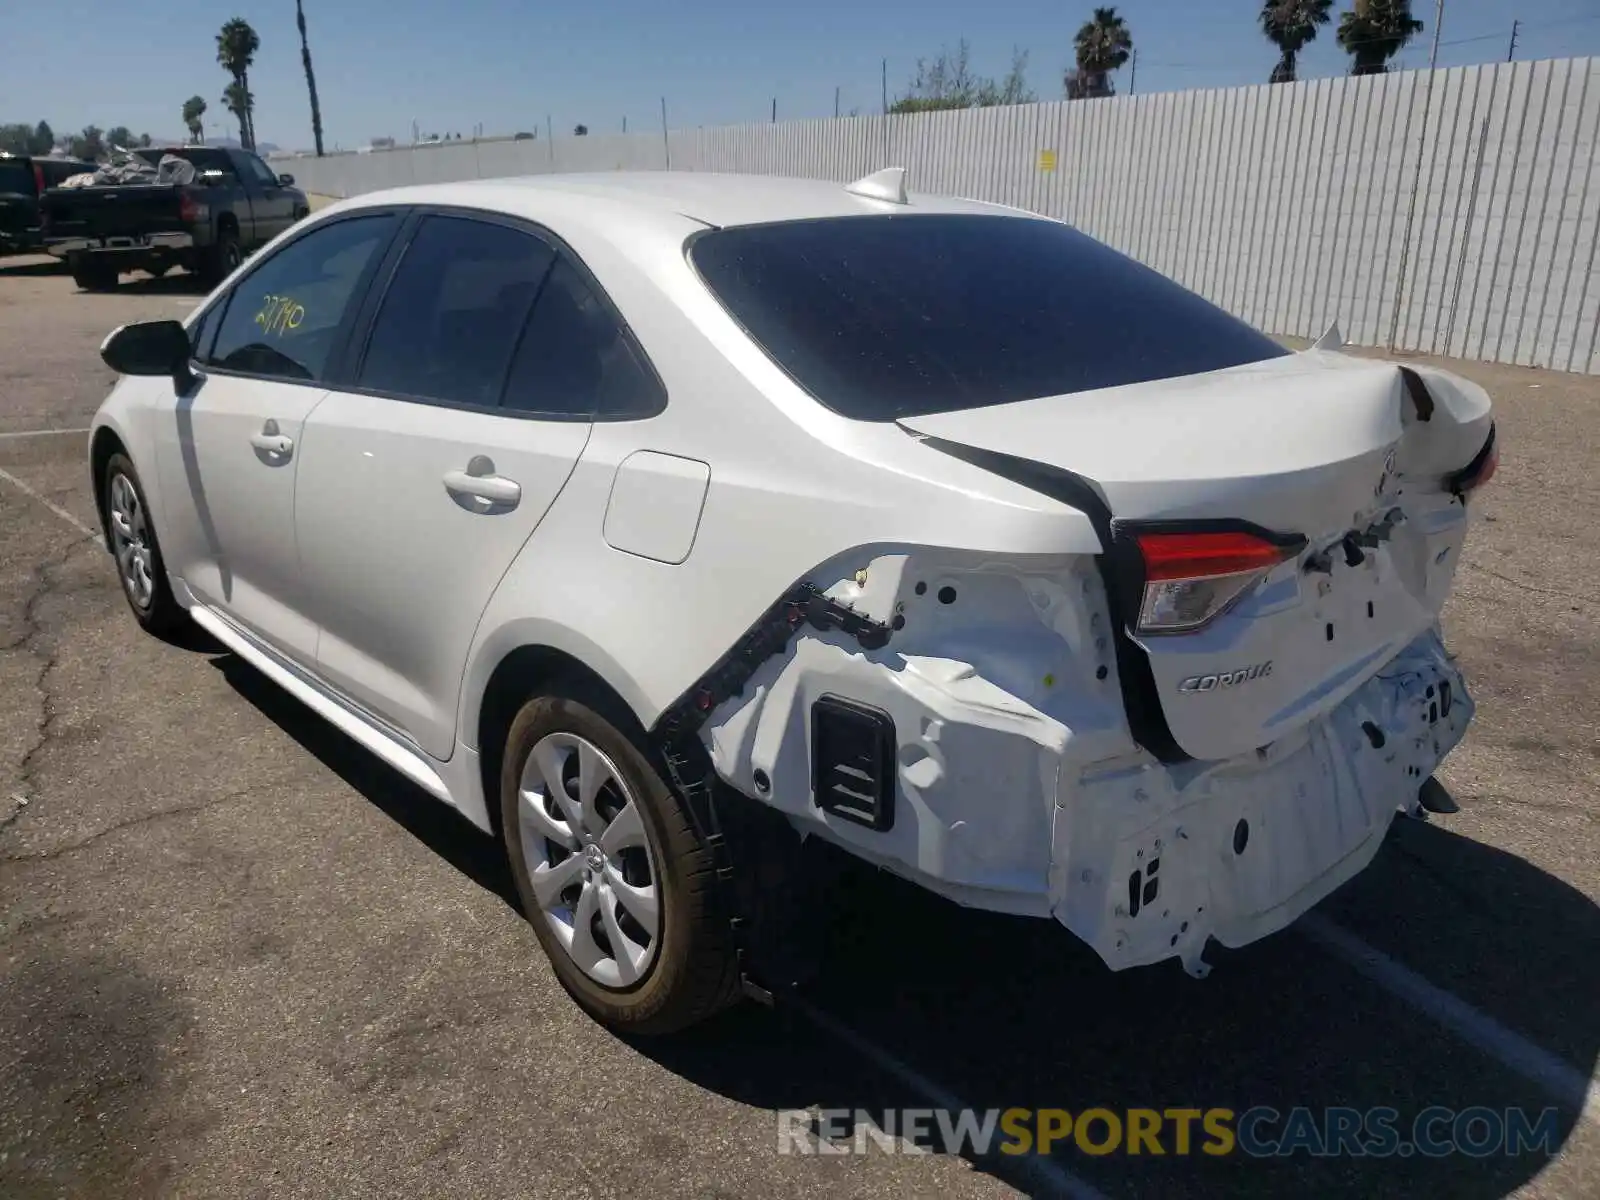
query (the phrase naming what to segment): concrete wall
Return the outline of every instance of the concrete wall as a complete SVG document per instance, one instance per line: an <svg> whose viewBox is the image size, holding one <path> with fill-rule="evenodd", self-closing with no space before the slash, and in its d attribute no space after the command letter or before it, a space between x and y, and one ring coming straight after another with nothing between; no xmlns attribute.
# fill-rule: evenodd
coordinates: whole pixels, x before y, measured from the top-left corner
<svg viewBox="0 0 1600 1200"><path fill-rule="evenodd" d="M889 117L879 116L637 134L460 143L284 162L307 190L341 196L410 183L541 173L622 169L756 172L848 180L889 164L907 166L911 188L999 201L1065 219L1274 334L1315 338L1335 319L1354 343L1600 374L1600 260L1600 58L1582 58L1399 73L1385 76Z"/></svg>

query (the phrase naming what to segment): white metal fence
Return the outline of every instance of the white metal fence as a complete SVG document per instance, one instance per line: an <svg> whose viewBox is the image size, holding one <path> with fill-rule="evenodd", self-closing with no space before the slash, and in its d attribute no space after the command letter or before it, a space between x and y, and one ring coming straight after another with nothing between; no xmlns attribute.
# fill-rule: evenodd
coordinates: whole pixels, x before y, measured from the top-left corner
<svg viewBox="0 0 1600 1200"><path fill-rule="evenodd" d="M912 188L1002 202L1065 219L1274 334L1314 338L1336 319L1354 343L1600 374L1600 58L1579 58L981 110L807 121L635 134L450 143L284 163L307 190L340 197L403 184L543 173L623 169L751 172L848 180L887 165L904 165Z"/></svg>

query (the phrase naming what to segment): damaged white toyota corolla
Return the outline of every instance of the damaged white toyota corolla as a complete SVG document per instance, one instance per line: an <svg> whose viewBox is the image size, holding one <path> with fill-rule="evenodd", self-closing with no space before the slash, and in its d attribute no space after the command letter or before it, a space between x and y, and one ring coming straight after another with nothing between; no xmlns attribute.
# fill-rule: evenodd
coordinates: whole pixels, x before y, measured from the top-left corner
<svg viewBox="0 0 1600 1200"><path fill-rule="evenodd" d="M1466 535L1469 498L1497 462L1490 401L1477 386L1431 367L1384 364L1322 348L1295 354L1179 286L1058 222L987 204L906 194L898 170L851 184L704 175L614 175L425 186L348 199L297 225L236 272L186 321L123 326L101 353L124 376L95 418L89 454L108 544L137 620L159 634L191 621L467 819L503 838L525 909L562 982L591 1013L622 1028L669 1031L711 1013L763 978L775 862L809 834L968 906L1056 919L1116 969L1175 958L1198 974L1208 938L1235 947L1283 927L1369 863L1396 812L1450 804L1432 774L1466 729L1473 706L1437 626Z"/></svg>

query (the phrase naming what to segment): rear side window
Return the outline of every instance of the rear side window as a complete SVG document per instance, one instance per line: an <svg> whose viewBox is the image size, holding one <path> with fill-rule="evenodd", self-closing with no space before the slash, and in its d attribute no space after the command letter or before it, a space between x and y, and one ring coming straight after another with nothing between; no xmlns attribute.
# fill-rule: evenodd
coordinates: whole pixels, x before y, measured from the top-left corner
<svg viewBox="0 0 1600 1200"><path fill-rule="evenodd" d="M507 226L464 218L432 216L425 219L399 262L376 317L358 379L359 387L442 402L480 406L497 406L516 349L535 299L556 255L545 241Z"/></svg>
<svg viewBox="0 0 1600 1200"><path fill-rule="evenodd" d="M572 265L561 259L553 267L534 308L507 381L503 404L508 409L553 417L644 418L658 413L665 405L664 389L614 315Z"/></svg>
<svg viewBox="0 0 1600 1200"><path fill-rule="evenodd" d="M912 214L824 219L726 228L696 236L689 257L705 282L765 352L825 406L850 418L878 421L1067 394L1217 370L1287 354L1276 342L1167 278L1061 223L1027 218L960 214Z"/></svg>
<svg viewBox="0 0 1600 1200"><path fill-rule="evenodd" d="M301 381L322 380L343 321L368 265L386 244L397 220L389 214L340 220L307 233L274 252L234 287L207 362L214 367L262 376Z"/></svg>

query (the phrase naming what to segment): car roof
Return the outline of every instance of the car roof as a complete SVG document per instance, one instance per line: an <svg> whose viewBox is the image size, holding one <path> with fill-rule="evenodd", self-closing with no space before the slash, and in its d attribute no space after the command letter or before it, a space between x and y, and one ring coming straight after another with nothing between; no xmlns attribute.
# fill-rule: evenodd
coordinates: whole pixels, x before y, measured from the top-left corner
<svg viewBox="0 0 1600 1200"><path fill-rule="evenodd" d="M912 192L904 206L848 192L846 183L773 176L671 171L620 172L546 175L413 186L366 194L340 208L399 203L458 205L536 218L543 202L581 200L604 207L614 219L625 219L628 213L684 216L708 226L722 227L817 218L927 212L988 214L1035 218L1034 214L997 204ZM600 215L590 208L591 219Z"/></svg>

